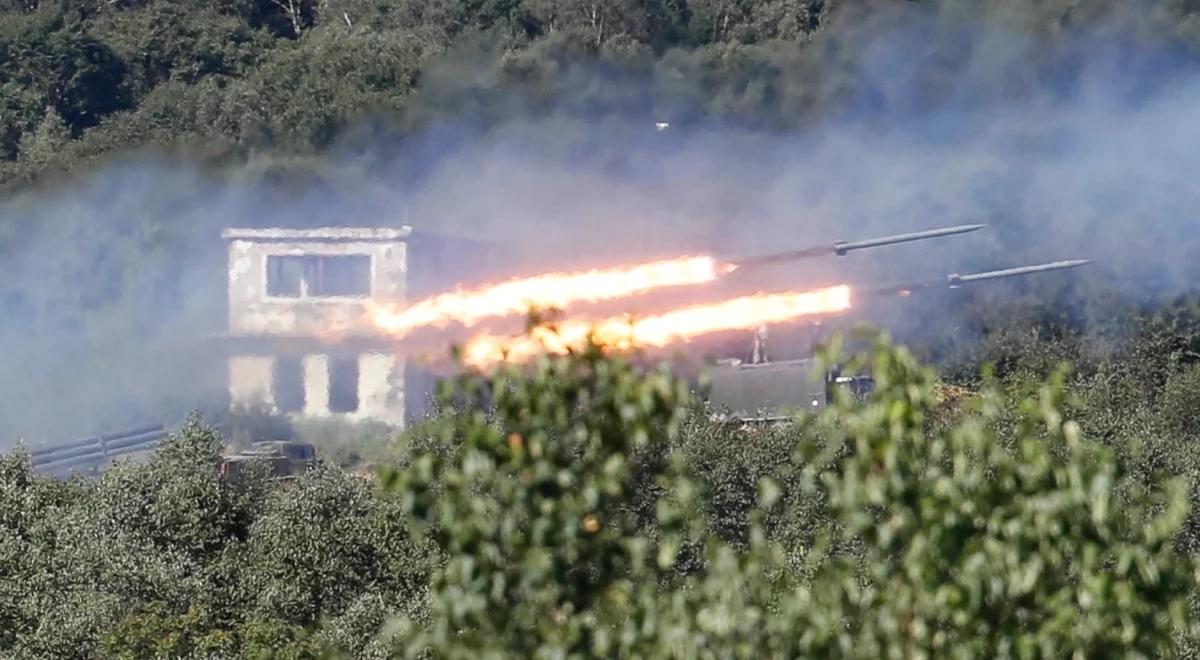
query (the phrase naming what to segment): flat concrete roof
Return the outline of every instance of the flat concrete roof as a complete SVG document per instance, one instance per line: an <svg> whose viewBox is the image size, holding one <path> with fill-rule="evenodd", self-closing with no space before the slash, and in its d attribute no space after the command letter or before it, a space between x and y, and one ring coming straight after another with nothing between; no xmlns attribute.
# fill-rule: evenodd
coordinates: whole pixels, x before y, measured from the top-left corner
<svg viewBox="0 0 1200 660"><path fill-rule="evenodd" d="M353 227L325 227L306 229L276 228L227 228L222 231L221 235L224 240L243 240L269 242L340 241L364 241L387 242L404 240L411 232L411 226L402 226L398 228Z"/></svg>

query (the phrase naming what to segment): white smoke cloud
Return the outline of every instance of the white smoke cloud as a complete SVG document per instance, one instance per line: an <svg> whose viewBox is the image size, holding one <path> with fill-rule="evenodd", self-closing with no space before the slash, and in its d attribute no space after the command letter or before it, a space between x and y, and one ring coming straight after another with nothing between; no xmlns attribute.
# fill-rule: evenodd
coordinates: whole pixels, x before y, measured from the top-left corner
<svg viewBox="0 0 1200 660"><path fill-rule="evenodd" d="M1200 188L1193 183L1200 153L1200 126L1190 116L1200 104L1200 65L1188 50L1147 37L1144 26L1118 21L1086 34L1049 40L1017 29L908 14L835 28L865 47L857 56L833 55L824 78L807 69L785 84L811 84L820 116L784 131L698 120L678 98L663 96L686 53L667 54L658 73L621 79L586 62L563 74L558 111L530 111L514 91L508 119L485 132L469 121L432 128L367 157L348 149L334 154L309 186L298 190L237 181L259 164L231 173L210 174L178 162L130 161L81 175L70 181L0 201L0 261L8 278L0 288L0 336L5 356L0 369L0 438L45 441L173 417L191 408L220 404L224 373L215 336L224 325L225 261L219 230L225 226L411 225L420 230L494 242L510 258L495 277L559 268L578 268L702 250L726 254L764 252L962 223L988 222L989 232L877 250L782 269L759 282L763 289L794 289L837 281L892 282L1073 257L1097 259L1078 290L1103 289L1135 301L1193 289L1200 274ZM601 82L646 91L645 107L586 114L589 89ZM412 273L451 285L452 273ZM911 326L929 324L928 307L919 318L900 319ZM953 308L936 309L952 323Z"/></svg>

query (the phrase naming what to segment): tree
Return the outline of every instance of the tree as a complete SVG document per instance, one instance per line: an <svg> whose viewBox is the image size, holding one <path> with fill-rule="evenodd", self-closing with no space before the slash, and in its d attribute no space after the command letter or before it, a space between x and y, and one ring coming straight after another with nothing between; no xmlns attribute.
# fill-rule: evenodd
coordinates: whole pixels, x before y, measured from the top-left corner
<svg viewBox="0 0 1200 660"><path fill-rule="evenodd" d="M1187 595L1195 584L1193 562L1175 552L1174 543L1189 508L1184 483L1174 478L1157 487L1133 480L1108 449L1082 438L1078 424L1068 419L1064 373L1057 373L1020 404L1013 446L1000 442L990 428L1003 414L1003 397L995 383L985 388L974 413L943 433L928 437L923 430L932 404L933 371L916 363L906 352L880 345L873 358L877 391L869 405L842 417L826 431L834 444L848 443L852 452L835 471L810 472L827 492L844 536L860 544L861 554L831 562L809 589L799 592L796 607L825 621L842 620L846 627L815 628L813 651L853 650L861 655L1066 656L1157 656L1172 648L1174 632L1185 630Z"/></svg>
<svg viewBox="0 0 1200 660"><path fill-rule="evenodd" d="M650 15L647 4L630 0L543 0L529 3L531 14L547 34L563 32L581 35L593 48L598 48L607 41L621 37L629 37L644 42L650 38Z"/></svg>
<svg viewBox="0 0 1200 660"><path fill-rule="evenodd" d="M361 655L370 646L385 620L400 613L421 612L430 561L425 549L411 546L396 501L385 497L360 478L327 465L290 483L271 482L265 463L229 479L218 476L221 440L215 430L192 419L147 461L116 466L99 479L63 481L35 474L25 454L0 457L0 656L46 658L76 655L111 657L318 657L327 649Z"/></svg>
<svg viewBox="0 0 1200 660"><path fill-rule="evenodd" d="M585 354L540 362L528 377L510 369L499 371L485 388L468 377L458 380L459 391L447 391L443 402L454 411L430 430L446 450L423 452L407 468L391 472L390 483L403 499L419 539L430 533L447 558L432 578L428 626L413 625L405 647L413 654L429 646L441 654L458 657L498 650L523 656L613 654L619 644L613 625L632 597L635 579L653 580L656 569L672 565L677 543L665 538L656 552L638 513L639 483L672 467L660 461L662 447L673 440L685 413L688 394L686 383L663 372L640 376L625 362L607 359L595 348ZM497 417L493 424L480 405L491 398Z"/></svg>
<svg viewBox="0 0 1200 660"><path fill-rule="evenodd" d="M767 2L758 2L742 0L700 0L689 4L691 11L692 28L703 42L757 43L774 39L800 39L817 30L830 10L830 3L819 0L774 0Z"/></svg>
<svg viewBox="0 0 1200 660"><path fill-rule="evenodd" d="M315 624L319 618L341 616L364 592L382 596L390 611L401 612L420 600L428 568L405 534L404 519L394 502L373 492L372 484L333 466L323 466L267 499L266 508L251 527L244 559L256 568L246 579L254 595L253 610L262 620L282 620L301 625Z"/></svg>
<svg viewBox="0 0 1200 660"><path fill-rule="evenodd" d="M18 148L19 159L22 165L34 168L40 169L51 163L58 153L66 147L71 137L67 126L60 115L50 106L46 111L45 115L34 131L22 135Z"/></svg>
<svg viewBox="0 0 1200 660"><path fill-rule="evenodd" d="M582 354L541 361L527 374L502 368L484 389L460 380L463 409L436 426L443 450L424 453L390 476L416 523L418 536L433 534L447 561L433 576L428 626L411 626L406 649L453 657L491 653L579 657L596 653L654 657L826 656L879 657L1149 656L1167 653L1188 629L1187 600L1195 587L1194 564L1173 546L1189 509L1182 482L1173 479L1160 488L1130 478L1108 449L1081 438L1077 423L1068 420L1063 374L1056 375L1019 405L1013 444L1000 441L994 430L1004 411L1001 390L993 383L979 396L972 413L949 425L929 425L936 404L933 372L881 338L868 358L878 387L865 405L846 398L820 417L806 419L797 429L792 470L806 495L828 504L828 522L810 537L767 533L766 517L783 501L777 478L761 479L745 542L733 545L696 527L697 483L674 447L687 409L686 386L662 373L643 373L592 348ZM635 516L634 474L650 469L651 525ZM701 543L703 560L678 573L679 543ZM494 399L495 419L488 419L480 408L484 392Z"/></svg>
<svg viewBox="0 0 1200 660"><path fill-rule="evenodd" d="M287 20L294 38L299 38L304 30L312 24L316 2L309 0L270 0L282 13Z"/></svg>
<svg viewBox="0 0 1200 660"><path fill-rule="evenodd" d="M128 107L131 101L126 84L126 68L123 61L101 42L87 33L82 23L70 23L60 14L42 10L29 16L15 18L0 26L0 53L6 61L15 65L0 68L0 88L26 91L28 98L37 100L37 110L26 109L26 113L35 112L39 120L45 107L52 107L62 117L74 137L80 135L84 129L97 124L108 114Z"/></svg>

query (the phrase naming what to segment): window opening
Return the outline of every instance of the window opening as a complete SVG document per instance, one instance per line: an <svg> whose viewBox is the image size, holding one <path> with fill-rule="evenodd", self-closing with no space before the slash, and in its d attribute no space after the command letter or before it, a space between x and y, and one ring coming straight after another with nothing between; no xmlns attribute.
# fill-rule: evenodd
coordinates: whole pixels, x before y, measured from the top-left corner
<svg viewBox="0 0 1200 660"><path fill-rule="evenodd" d="M359 404L358 382L359 378L359 367L357 358L340 358L331 360L329 367L330 374L329 383L329 407L332 412L339 413L348 413L357 411Z"/></svg>
<svg viewBox="0 0 1200 660"><path fill-rule="evenodd" d="M336 296L369 296L371 291L370 255L270 255L267 259L267 292L269 296L294 298Z"/></svg>
<svg viewBox="0 0 1200 660"><path fill-rule="evenodd" d="M302 363L300 359L288 357L279 357L275 360L273 379L273 386L276 408L285 413L294 413L303 411L305 403Z"/></svg>

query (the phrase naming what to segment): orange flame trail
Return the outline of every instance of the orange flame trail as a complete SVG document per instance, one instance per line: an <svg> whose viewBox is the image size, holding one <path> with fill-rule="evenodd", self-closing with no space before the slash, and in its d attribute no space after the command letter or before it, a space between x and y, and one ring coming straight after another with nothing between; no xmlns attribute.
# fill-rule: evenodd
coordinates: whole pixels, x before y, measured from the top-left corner
<svg viewBox="0 0 1200 660"><path fill-rule="evenodd" d="M700 256L658 261L623 267L568 273L553 273L509 281L472 290L441 294L407 306L391 305L377 305L371 308L370 314L374 325L400 338L421 327L445 327L451 323L473 324L482 319L525 313L531 308L563 307L571 303L608 300L641 293L660 288L707 283L733 270L735 266L720 262L710 257Z"/></svg>
<svg viewBox="0 0 1200 660"><path fill-rule="evenodd" d="M479 368L503 361L524 362L542 353L562 354L582 347L590 336L596 344L610 348L623 349L639 346L661 347L670 343L720 331L752 328L760 325L787 321L809 315L844 311L851 306L851 288L843 285L810 291L759 294L708 304L695 305L640 319L611 318L593 322L583 321L566 321L553 327L541 326L534 328L527 337L500 337L487 334L479 335L468 342L463 349L463 359L466 364Z"/></svg>

